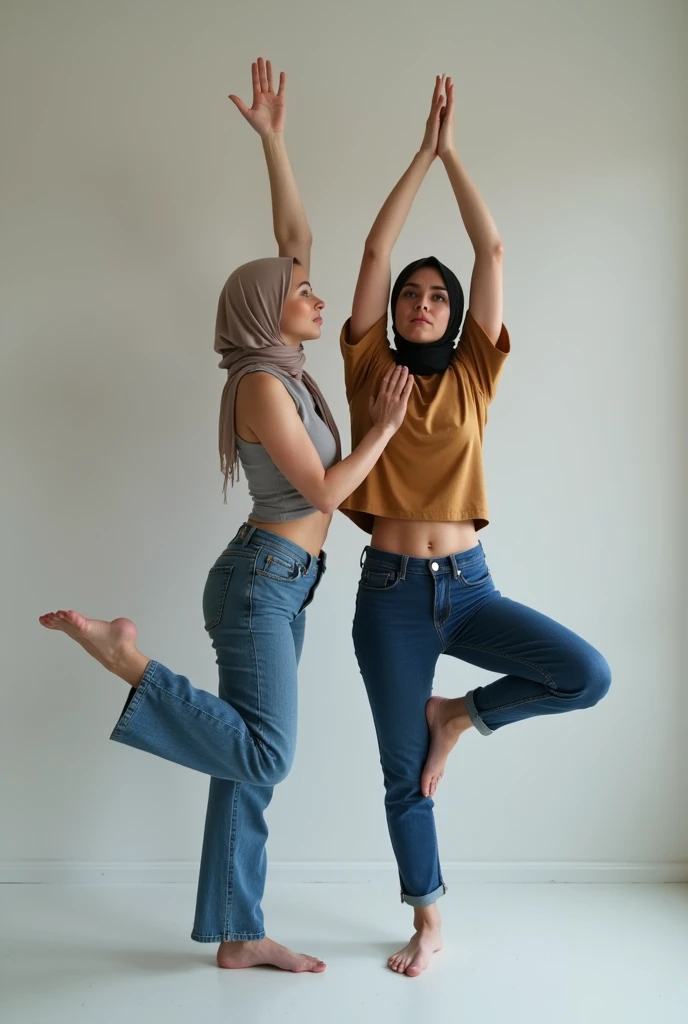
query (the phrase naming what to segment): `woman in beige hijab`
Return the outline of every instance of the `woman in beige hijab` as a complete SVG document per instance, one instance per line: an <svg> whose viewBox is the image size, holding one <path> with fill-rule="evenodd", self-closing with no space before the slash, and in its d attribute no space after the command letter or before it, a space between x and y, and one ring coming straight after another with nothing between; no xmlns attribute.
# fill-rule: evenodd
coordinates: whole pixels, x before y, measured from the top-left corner
<svg viewBox="0 0 688 1024"><path fill-rule="evenodd" d="M284 145L285 79L274 90L270 63L253 64L253 104L248 109L237 96L230 97L262 139L269 175L279 257L253 261L236 269L223 288L218 306L215 345L228 376L221 402L219 442L225 485L243 468L253 500L253 513L211 568L203 595L204 623L218 657L219 697L201 689L137 650L135 623L121 618L107 623L64 610L40 617L43 626L65 632L132 689L111 738L212 776L192 938L201 942L219 942L217 961L220 967L237 968L268 964L293 972L321 972L324 962L292 951L266 937L261 906L266 870L264 813L276 785L287 776L294 756L297 713L297 668L304 640L305 614L326 566L323 546L334 510L366 477L403 420L413 380L405 367L391 367L370 407L372 426L351 455L341 460L338 432L322 393L304 369L303 342L320 337L324 304L309 284L311 235Z"/></svg>

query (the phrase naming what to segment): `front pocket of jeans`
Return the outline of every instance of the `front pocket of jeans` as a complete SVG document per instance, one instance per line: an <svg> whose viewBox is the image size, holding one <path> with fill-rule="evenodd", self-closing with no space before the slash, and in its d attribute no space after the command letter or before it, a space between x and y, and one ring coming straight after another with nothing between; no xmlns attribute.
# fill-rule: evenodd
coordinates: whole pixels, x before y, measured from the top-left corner
<svg viewBox="0 0 688 1024"><path fill-rule="evenodd" d="M298 579L301 571L299 566L295 561L268 552L260 556L256 564L255 572L257 576L285 583L293 583Z"/></svg>
<svg viewBox="0 0 688 1024"><path fill-rule="evenodd" d="M491 572L485 563L478 566L467 569L469 570L461 569L459 579L463 586L469 588L481 586L491 580Z"/></svg>
<svg viewBox="0 0 688 1024"><path fill-rule="evenodd" d="M210 570L204 590L202 603L203 607L204 624L206 631L210 631L218 625L222 618L229 584L234 569L232 565L214 567Z"/></svg>
<svg viewBox="0 0 688 1024"><path fill-rule="evenodd" d="M399 580L399 574L394 571L385 571L373 570L364 568L361 576L360 585L363 589L373 591L386 591L395 587Z"/></svg>

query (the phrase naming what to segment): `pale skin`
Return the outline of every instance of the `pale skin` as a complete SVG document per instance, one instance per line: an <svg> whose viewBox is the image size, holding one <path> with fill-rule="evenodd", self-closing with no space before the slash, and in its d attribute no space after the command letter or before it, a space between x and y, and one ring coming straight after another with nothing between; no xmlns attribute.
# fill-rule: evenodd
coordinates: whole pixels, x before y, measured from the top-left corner
<svg viewBox="0 0 688 1024"><path fill-rule="evenodd" d="M386 375L377 398L370 403L372 427L352 454L331 468L325 470L285 387L271 374L257 372L244 377L238 386L235 419L236 432L246 441L262 444L284 475L317 511L293 523L255 525L285 537L317 557L322 549L334 510L366 477L403 420L414 380L404 367L395 367ZM262 140L270 182L274 229L280 256L295 258L291 286L282 311L281 334L284 344L295 346L321 336L323 302L313 292L309 280L312 237L284 143L286 100L286 76L282 73L275 91L271 64L260 58L252 67L253 100L249 108L237 95L229 97ZM138 687L150 660L137 648L137 627L130 619L120 618L109 621L88 618L73 610L59 610L38 618L43 627L64 632L104 667L132 687ZM230 970L265 965L296 973L322 973L327 965L320 959L291 951L268 937L254 942L222 942L217 952L217 965Z"/></svg>
<svg viewBox="0 0 688 1024"><path fill-rule="evenodd" d="M352 345L362 339L388 308L391 286L391 254L418 191L432 163L439 158L446 169L474 255L468 310L495 346L499 343L503 313L503 245L492 217L457 156L454 133L455 88L451 78L437 77L421 147L382 207L367 238L354 298L349 338ZM372 538L373 547L418 558L442 557L468 550L478 543L473 521L437 523L376 518ZM410 342L429 343L443 337L449 318L446 286L440 274L430 266L414 272L412 281L405 282L394 313L398 331ZM425 707L430 737L428 756L419 785L424 796L433 796L443 775L447 758L463 732L472 727L464 698L450 699L432 696ZM414 933L409 943L391 957L387 965L395 972L416 978L426 970L434 953L442 949L441 920L436 904L414 910Z"/></svg>

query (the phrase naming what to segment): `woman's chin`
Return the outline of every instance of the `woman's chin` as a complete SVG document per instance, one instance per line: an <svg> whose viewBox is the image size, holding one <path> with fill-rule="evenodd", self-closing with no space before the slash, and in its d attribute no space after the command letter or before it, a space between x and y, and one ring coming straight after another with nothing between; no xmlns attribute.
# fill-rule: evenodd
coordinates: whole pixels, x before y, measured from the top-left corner
<svg viewBox="0 0 688 1024"><path fill-rule="evenodd" d="M440 335L436 337L432 335L429 336L428 331L421 329L411 329L404 337L408 342L417 343L431 343L439 339Z"/></svg>

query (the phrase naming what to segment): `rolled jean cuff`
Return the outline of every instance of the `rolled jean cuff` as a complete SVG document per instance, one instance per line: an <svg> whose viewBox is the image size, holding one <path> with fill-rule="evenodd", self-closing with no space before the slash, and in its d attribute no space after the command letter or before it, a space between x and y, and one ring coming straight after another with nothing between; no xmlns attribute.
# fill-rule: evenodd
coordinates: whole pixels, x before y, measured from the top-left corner
<svg viewBox="0 0 688 1024"><path fill-rule="evenodd" d="M424 907L432 904L447 892L447 885L441 884L435 891L423 896L410 896L401 891L401 900L408 905L414 907Z"/></svg>
<svg viewBox="0 0 688 1024"><path fill-rule="evenodd" d="M481 735L488 736L493 734L494 730L487 726L476 708L474 701L474 691L470 691L465 697L466 708L473 725Z"/></svg>
<svg viewBox="0 0 688 1024"><path fill-rule="evenodd" d="M128 725L145 696L146 690L159 666L157 662L150 661L138 686L131 688L120 717L110 737L111 740L120 741Z"/></svg>
<svg viewBox="0 0 688 1024"><path fill-rule="evenodd" d="M191 940L201 943L212 943L230 941L258 941L265 938L265 932L261 930L260 932L227 932L212 934L197 933L194 929L191 934Z"/></svg>

